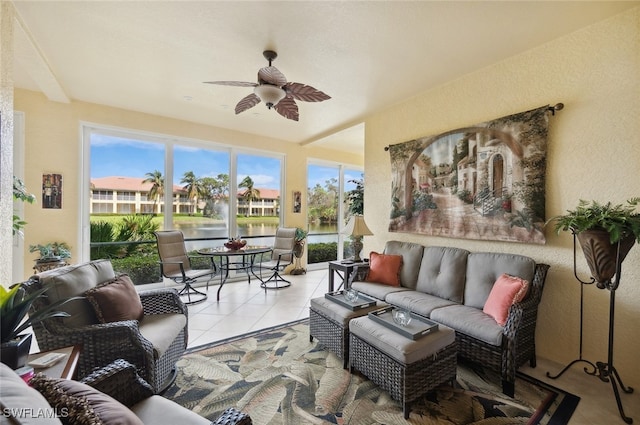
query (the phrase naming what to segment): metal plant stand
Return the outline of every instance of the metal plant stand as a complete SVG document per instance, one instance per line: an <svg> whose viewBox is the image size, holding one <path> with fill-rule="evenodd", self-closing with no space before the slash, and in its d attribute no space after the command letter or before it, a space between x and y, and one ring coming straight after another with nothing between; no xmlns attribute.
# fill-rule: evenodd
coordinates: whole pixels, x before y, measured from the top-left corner
<svg viewBox="0 0 640 425"><path fill-rule="evenodd" d="M572 361L557 374L552 376L548 371L545 375L552 379L557 379L572 366L577 363L583 362L591 367L584 367L585 373L598 377L602 382L611 382L617 405L620 415L624 422L628 424L633 424L633 419L626 416L621 402L619 388L626 393L631 393L634 391L632 387L628 387L624 385L616 369L613 364L613 359L615 304L615 292L619 286L621 270L620 251L620 242L618 242L618 254L616 260L616 272L613 282L611 279L603 283L605 289L610 291L609 320L608 355L607 362L596 362L595 364L583 358L583 312L584 308L583 299L584 286L592 284L596 282L593 277L588 281L583 281L578 277L576 267L576 236L574 232L574 275L580 283L580 331L579 358Z"/></svg>

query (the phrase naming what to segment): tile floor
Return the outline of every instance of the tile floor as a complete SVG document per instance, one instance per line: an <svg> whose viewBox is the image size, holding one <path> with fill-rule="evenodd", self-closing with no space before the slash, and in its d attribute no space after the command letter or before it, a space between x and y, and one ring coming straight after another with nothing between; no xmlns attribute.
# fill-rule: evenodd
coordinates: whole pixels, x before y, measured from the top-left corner
<svg viewBox="0 0 640 425"><path fill-rule="evenodd" d="M300 276L286 276L292 283L290 288L266 291L260 288L259 282L236 281L227 283L222 289L220 302L215 301L217 286L209 286L209 299L204 302L190 306L189 330L190 334L189 348L232 336L307 317L310 299L324 295L327 290L328 274L326 270L316 270ZM618 412L611 385L584 373L582 369L583 365L575 365L557 380L546 379L545 372L557 373L564 366L539 357L536 369L525 366L521 368L524 373L580 396L581 400L575 413L569 422L570 425L595 425L624 424ZM634 423L640 424L640 388L636 388L633 394L621 394L622 402L626 415L634 419Z"/></svg>

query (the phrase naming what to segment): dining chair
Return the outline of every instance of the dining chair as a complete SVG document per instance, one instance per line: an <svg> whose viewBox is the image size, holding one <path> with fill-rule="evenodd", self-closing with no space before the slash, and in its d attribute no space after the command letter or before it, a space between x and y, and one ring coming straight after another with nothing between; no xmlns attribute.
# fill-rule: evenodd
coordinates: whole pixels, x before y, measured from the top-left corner
<svg viewBox="0 0 640 425"><path fill-rule="evenodd" d="M210 258L211 262L211 267L207 269L193 269L191 265L191 257L187 253L184 240L184 236L182 232L178 230L154 231L157 241L157 246L160 259L159 263L162 276L184 286L179 292L179 296L188 298L184 304L192 304L201 302L207 299L207 295L192 286L197 280L208 276L206 287L207 292L210 280L217 274L218 270L212 257Z"/></svg>
<svg viewBox="0 0 640 425"><path fill-rule="evenodd" d="M261 287L265 289L280 289L290 286L291 282L283 278L280 272L283 272L286 267L293 263L294 257L293 251L295 243L296 228L277 228L274 243L271 253L271 259L260 264L260 269L269 269L274 273L267 279L262 281Z"/></svg>

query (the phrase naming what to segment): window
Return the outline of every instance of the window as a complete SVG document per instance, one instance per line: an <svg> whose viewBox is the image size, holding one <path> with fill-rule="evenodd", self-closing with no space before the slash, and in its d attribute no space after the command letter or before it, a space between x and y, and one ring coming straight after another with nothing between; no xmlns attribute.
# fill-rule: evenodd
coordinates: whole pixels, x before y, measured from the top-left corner
<svg viewBox="0 0 640 425"><path fill-rule="evenodd" d="M148 219L159 229L181 229L187 239L202 239L187 243L187 250L219 246L229 237L238 235L251 238L250 244L270 244L276 229L281 224L280 213L284 156L280 155L268 155L237 151L233 148L210 142L179 140L165 136L138 133L86 125L83 130L85 150L83 168L85 189L81 191L88 194L83 203L83 245L80 262L90 259L89 248L90 244L116 242L108 232L103 232L101 238L110 240L97 240L99 231L92 234L93 223L108 221L114 228L126 220L132 231L140 227L136 224ZM154 240L153 234L148 232L144 235L134 235L139 240ZM248 188L253 195L247 196Z"/></svg>
<svg viewBox="0 0 640 425"><path fill-rule="evenodd" d="M309 229L308 244L308 264L320 263L345 258L344 248L339 250L338 246L345 246L345 238L340 232L346 223L347 208L345 202L346 192L355 188L357 184L350 180L358 180L362 178L362 171L351 168L338 164L329 164L318 162L308 164L308 192L307 196L308 206L308 225ZM337 217L342 217L341 221Z"/></svg>

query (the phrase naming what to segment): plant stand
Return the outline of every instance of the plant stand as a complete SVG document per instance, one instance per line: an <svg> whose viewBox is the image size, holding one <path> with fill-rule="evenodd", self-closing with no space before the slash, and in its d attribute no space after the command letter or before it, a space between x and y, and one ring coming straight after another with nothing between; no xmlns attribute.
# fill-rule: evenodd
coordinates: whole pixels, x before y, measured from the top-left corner
<svg viewBox="0 0 640 425"><path fill-rule="evenodd" d="M584 370L587 374L598 377L602 382L611 382L617 405L620 415L624 422L628 424L633 424L633 419L626 416L621 402L619 388L624 392L629 394L634 391L632 387L626 387L623 383L613 363L613 359L615 306L615 294L620 282L621 267L620 242L618 242L618 249L616 259L616 271L613 282L609 280L603 284L603 289L610 290L609 320L608 357L606 362L596 362L595 364L582 358L583 338L583 286L595 283L595 279L591 277L590 281L583 281L578 277L576 267L576 236L574 232L574 275L580 284L580 333L579 358L571 362L561 370L558 374L552 375L547 371L546 376L552 379L557 379L567 370L576 363L583 362L590 366L592 370L585 367Z"/></svg>

